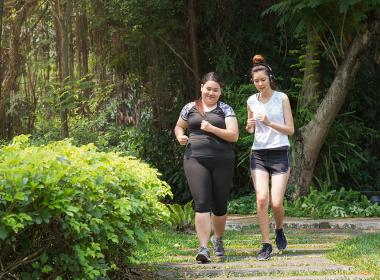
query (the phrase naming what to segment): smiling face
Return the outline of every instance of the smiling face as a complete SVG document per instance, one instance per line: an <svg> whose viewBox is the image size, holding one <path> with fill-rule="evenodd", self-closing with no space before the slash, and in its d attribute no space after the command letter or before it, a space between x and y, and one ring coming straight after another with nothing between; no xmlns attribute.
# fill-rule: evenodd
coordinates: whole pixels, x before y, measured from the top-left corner
<svg viewBox="0 0 380 280"><path fill-rule="evenodd" d="M253 73L253 82L258 91L262 92L266 92L270 90L271 90L270 81L266 71L262 70L258 71Z"/></svg>
<svg viewBox="0 0 380 280"><path fill-rule="evenodd" d="M203 101L205 105L210 106L215 105L218 101L221 94L221 89L220 84L214 81L207 81L207 82L201 85L201 89L202 101Z"/></svg>

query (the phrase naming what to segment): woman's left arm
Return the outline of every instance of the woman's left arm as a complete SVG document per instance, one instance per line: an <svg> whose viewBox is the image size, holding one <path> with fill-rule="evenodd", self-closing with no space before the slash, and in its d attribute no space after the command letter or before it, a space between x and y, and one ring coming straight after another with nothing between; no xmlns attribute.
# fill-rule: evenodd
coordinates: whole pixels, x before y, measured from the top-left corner
<svg viewBox="0 0 380 280"><path fill-rule="evenodd" d="M215 126L204 120L202 121L201 125L201 129L203 130L214 134L220 138L226 141L231 142L237 142L239 135L239 131L238 126L237 119L238 118L230 116L232 117L226 117L225 119L226 129L219 128Z"/></svg>
<svg viewBox="0 0 380 280"><path fill-rule="evenodd" d="M264 116L263 120L262 120L264 124L278 131L279 132L290 136L294 134L294 125L291 108L289 100L286 94L282 102L284 117L284 125L272 122L265 116Z"/></svg>

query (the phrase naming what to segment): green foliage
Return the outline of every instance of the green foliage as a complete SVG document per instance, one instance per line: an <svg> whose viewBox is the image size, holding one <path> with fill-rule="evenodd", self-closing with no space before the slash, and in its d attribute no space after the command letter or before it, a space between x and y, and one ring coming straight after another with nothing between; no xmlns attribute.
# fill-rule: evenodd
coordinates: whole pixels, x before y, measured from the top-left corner
<svg viewBox="0 0 380 280"><path fill-rule="evenodd" d="M298 198L294 201L287 199L290 195L288 190L284 202L286 215L293 217L329 218L360 217L367 217L380 216L380 205L370 202L367 197L356 191L341 188L341 190L319 191L313 188L308 196ZM249 194L230 201L228 207L228 213L233 214L256 214L256 198L255 194ZM291 185L289 185L290 191L292 190Z"/></svg>
<svg viewBox="0 0 380 280"><path fill-rule="evenodd" d="M170 204L168 205L170 212L169 220L170 222L172 227L177 230L182 231L186 230L188 228L192 228L194 225L195 212L194 212L192 204L193 204L193 201L191 200L183 206L179 204Z"/></svg>
<svg viewBox="0 0 380 280"><path fill-rule="evenodd" d="M0 152L0 256L2 263L1 278L14 268L14 262L19 263L16 270L24 279L37 278L48 278L49 276L80 279L107 279L107 273L120 267L124 264L133 260L133 249L146 240L146 232L157 224L168 220L169 214L167 207L158 200L171 195L168 184L158 179L159 173L134 157L122 157L115 153L97 152L92 144L76 148L68 141L51 142L49 145L31 146L27 136L18 136L11 144L1 147Z"/></svg>
<svg viewBox="0 0 380 280"><path fill-rule="evenodd" d="M350 190L346 190L344 187L339 190L333 190L324 192L312 189L309 196L297 198L294 202L286 201L285 202L286 215L290 216L299 217L326 218L360 217L380 216L380 205L375 204L368 200L368 198L356 191Z"/></svg>
<svg viewBox="0 0 380 280"><path fill-rule="evenodd" d="M365 181L358 179L357 170L362 166L369 166L367 161L374 156L368 154L368 151L364 150L362 146L358 144L360 138L367 138L371 135L376 137L377 133L368 128L361 120L353 116L352 113L346 113L338 116L332 127L328 136L322 148L319 158L318 168L315 174L315 178L321 190L327 191L335 185L342 182L342 174L346 174L349 179L348 182L351 182L357 190L361 190L365 189ZM373 177L371 181L375 181Z"/></svg>
<svg viewBox="0 0 380 280"><path fill-rule="evenodd" d="M256 214L256 195L254 194L249 194L251 195L246 195L236 199L230 201L228 205L228 213L231 214Z"/></svg>

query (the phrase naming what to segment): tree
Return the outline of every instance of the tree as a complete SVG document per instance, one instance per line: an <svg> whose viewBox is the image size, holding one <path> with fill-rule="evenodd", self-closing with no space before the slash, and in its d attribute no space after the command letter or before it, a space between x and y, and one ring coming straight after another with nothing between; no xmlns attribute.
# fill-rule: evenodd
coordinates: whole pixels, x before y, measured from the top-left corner
<svg viewBox="0 0 380 280"><path fill-rule="evenodd" d="M21 31L23 25L30 13L37 4L39 0L30 0L26 1L21 1L16 3L11 11L13 15L9 17L9 50L7 54L6 63L7 66L3 75L0 98L0 138L12 138L13 133L7 113L7 104L11 95L12 91L17 91L17 79L20 74L21 59L20 50L22 32Z"/></svg>
<svg viewBox="0 0 380 280"><path fill-rule="evenodd" d="M63 89L68 79L73 79L73 73L69 70L71 69L70 64L69 36L71 36L71 25L72 5L71 0L55 0L54 5L54 18L56 33L56 46L57 54L58 76L60 81ZM66 139L69 135L68 116L68 110L65 105L65 100L66 96L63 92L60 97L61 103L60 113L61 123L61 137Z"/></svg>
<svg viewBox="0 0 380 280"><path fill-rule="evenodd" d="M307 20L311 19L311 27L317 36L335 70L335 75L326 93L319 102L313 118L296 131L296 151L295 166L292 171L290 182L296 186L294 197L307 194L312 180L316 163L322 146L331 126L344 102L351 84L354 79L359 68L361 55L365 52L376 36L380 34L380 15L378 11L380 1L342 1L333 3L327 0L315 1L287 0L279 3L271 7L267 12L275 12L281 15L280 25L295 19L298 30L305 30L308 26ZM333 19L334 23L342 23L335 26L322 17L320 11L328 10L335 13ZM349 25L346 21L346 16L352 19ZM308 98L313 95L308 92L304 93Z"/></svg>

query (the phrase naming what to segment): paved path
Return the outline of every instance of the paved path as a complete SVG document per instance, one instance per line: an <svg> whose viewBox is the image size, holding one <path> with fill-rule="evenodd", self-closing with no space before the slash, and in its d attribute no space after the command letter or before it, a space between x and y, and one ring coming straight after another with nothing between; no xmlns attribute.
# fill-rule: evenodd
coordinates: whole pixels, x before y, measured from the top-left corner
<svg viewBox="0 0 380 280"><path fill-rule="evenodd" d="M333 249L336 243L361 234L367 231L380 231L380 219L354 219L332 220L288 219L284 226L289 242L288 248L282 252L275 249L273 255L269 261L260 262L256 260L255 255L259 249L260 235L258 228L251 226L257 222L254 216L232 216L228 219L225 245L227 256L223 258L213 257L210 264L197 264L194 259L196 248L181 248L174 258L173 262L157 264L156 268L157 274L157 279L196 279L203 280L207 279L216 280L226 279L231 280L281 280L338 279L366 279L371 276L357 271L352 267L337 264L326 258L326 253ZM231 230L239 230L239 235L229 233ZM270 239L274 239L273 232Z"/></svg>
<svg viewBox="0 0 380 280"><path fill-rule="evenodd" d="M373 230L380 230L380 218L355 218L333 219L321 219L317 220L309 218L286 218L284 225L285 228L311 228L318 229L316 228L327 229L331 228L340 229L350 229ZM227 229L239 229L243 227L253 225L257 225L257 219L255 216L247 215L230 215L227 222ZM271 225L273 226L273 222Z"/></svg>

